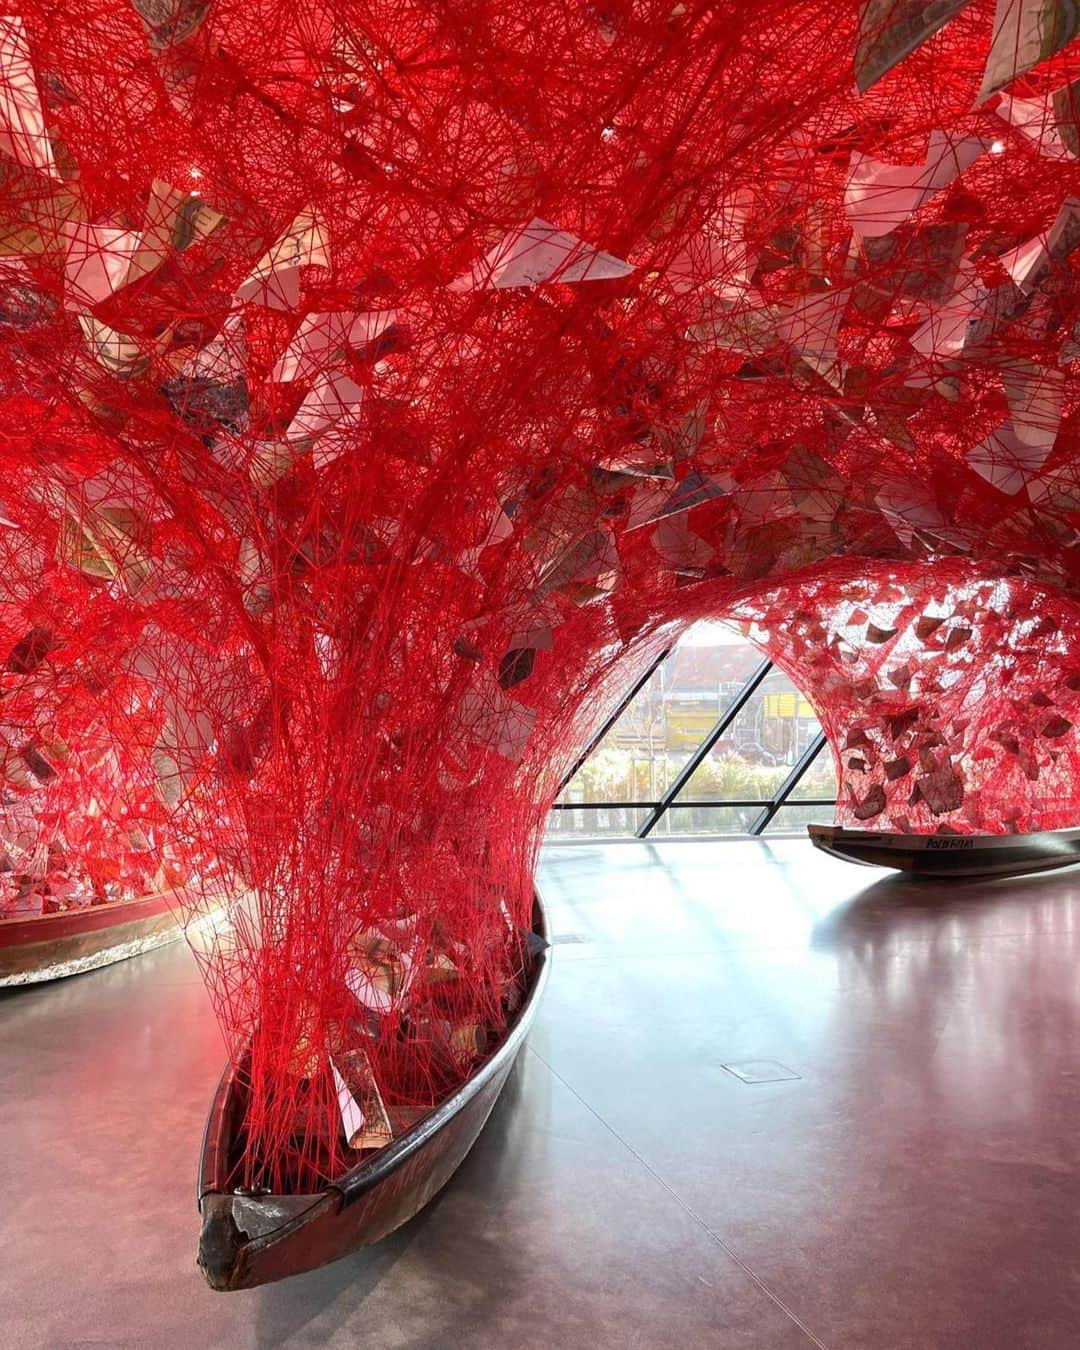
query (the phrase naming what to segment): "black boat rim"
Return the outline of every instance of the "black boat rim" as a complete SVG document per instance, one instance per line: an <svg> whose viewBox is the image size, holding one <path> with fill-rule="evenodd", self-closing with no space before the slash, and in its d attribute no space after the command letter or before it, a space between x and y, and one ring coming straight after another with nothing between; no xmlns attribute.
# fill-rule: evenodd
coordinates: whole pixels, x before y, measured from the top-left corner
<svg viewBox="0 0 1080 1350"><path fill-rule="evenodd" d="M533 954L525 995L504 1036L469 1079L397 1137L318 1191L288 1195L274 1193L256 1194L223 1190L217 1177L209 1177L207 1172L220 1170L219 1154L224 1132L224 1113L236 1072L230 1061L219 1081L204 1130L202 1147L198 1204L201 1212L205 1200L219 1195L222 1199L272 1203L285 1199L310 1201L308 1208L272 1229L276 1233L305 1219L321 1199L339 1194L341 1209L350 1205L383 1181L412 1157L488 1083L518 1052L529 1028L530 1014L541 997L548 977L550 962L546 910L539 890L534 890L533 933L545 945ZM271 1235L267 1232L250 1239L251 1246Z"/></svg>

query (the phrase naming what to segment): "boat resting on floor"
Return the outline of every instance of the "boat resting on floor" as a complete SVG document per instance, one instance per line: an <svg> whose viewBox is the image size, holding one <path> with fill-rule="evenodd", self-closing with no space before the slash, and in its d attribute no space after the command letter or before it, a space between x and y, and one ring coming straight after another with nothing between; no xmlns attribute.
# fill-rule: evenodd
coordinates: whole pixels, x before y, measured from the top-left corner
<svg viewBox="0 0 1080 1350"><path fill-rule="evenodd" d="M0 919L0 988L18 986L80 973L130 957L180 938L182 926L171 894L160 893L31 916L18 916Z"/></svg>
<svg viewBox="0 0 1080 1350"><path fill-rule="evenodd" d="M320 1192L305 1195L251 1194L228 1188L236 1139L242 1124L245 1089L239 1073L230 1065L220 1081L207 1121L202 1150L199 1192L201 1227L198 1261L211 1288L224 1291L248 1288L316 1268L377 1242L416 1215L449 1180L476 1140L493 1107L530 1030L547 979L550 959L545 912L537 895L529 946L532 956L521 1005L511 1019L501 1042L488 1054L465 1083L399 1135L335 1179Z"/></svg>
<svg viewBox="0 0 1080 1350"><path fill-rule="evenodd" d="M893 868L924 877L951 878L1012 876L1063 868L1080 862L1080 828L1021 834L981 835L919 835L844 828L839 826L810 824L807 828L814 846L833 856L861 864Z"/></svg>

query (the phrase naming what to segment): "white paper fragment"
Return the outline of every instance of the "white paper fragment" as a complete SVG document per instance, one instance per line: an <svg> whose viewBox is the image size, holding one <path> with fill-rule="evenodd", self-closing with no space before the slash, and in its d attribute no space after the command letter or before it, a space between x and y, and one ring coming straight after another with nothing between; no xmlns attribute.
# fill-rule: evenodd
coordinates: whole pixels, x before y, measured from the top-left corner
<svg viewBox="0 0 1080 1350"><path fill-rule="evenodd" d="M795 509L791 492L786 480L779 471L775 471L741 487L737 500L740 524L744 529L762 526L793 513Z"/></svg>
<svg viewBox="0 0 1080 1350"><path fill-rule="evenodd" d="M1014 495L1022 489L1030 477L1038 473L1048 454L1023 442L1015 433L1007 420L978 445L972 448L966 456L969 466L989 483L1008 495Z"/></svg>
<svg viewBox="0 0 1080 1350"><path fill-rule="evenodd" d="M408 991L416 971L414 953L400 946L393 957L402 967L400 986L393 994L379 985L371 973L359 967L352 966L346 971L345 982L351 993L362 1006L378 1013L389 1013Z"/></svg>
<svg viewBox="0 0 1080 1350"><path fill-rule="evenodd" d="M101 322L90 315L80 313L78 320L87 344L96 361L105 369L118 376L133 375L140 372L148 363L133 339Z"/></svg>
<svg viewBox="0 0 1080 1350"><path fill-rule="evenodd" d="M361 1133L365 1122L364 1113L350 1091L344 1079L331 1058L330 1065L334 1080L339 1111L346 1139L350 1141Z"/></svg>
<svg viewBox="0 0 1080 1350"><path fill-rule="evenodd" d="M537 651L544 650L552 650L554 643L554 635L550 624L542 621L538 621L512 633L508 639L507 646L508 650L516 650L529 649Z"/></svg>
<svg viewBox="0 0 1080 1350"><path fill-rule="evenodd" d="M1015 361L1003 372L1003 382L1011 415L1011 421L1018 438L1026 444L1043 447L1048 452L1053 446L1060 427L1065 376L1062 370L1038 367L1026 361Z"/></svg>
<svg viewBox="0 0 1080 1350"><path fill-rule="evenodd" d="M981 103L1009 83L1058 51L1080 32L1080 12L1071 0L997 0L992 41L977 102Z"/></svg>
<svg viewBox="0 0 1080 1350"><path fill-rule="evenodd" d="M1011 417L967 454L967 462L974 471L1005 493L1015 495L1041 470L1053 449L1061 422L1065 375L1061 370L1039 368L1027 362L1017 361L1003 373L1003 380Z"/></svg>
<svg viewBox="0 0 1080 1350"><path fill-rule="evenodd" d="M672 491L664 487L643 489L635 493L631 503L627 521L627 530L633 530L666 518L685 513L700 505L725 495L735 484L730 478L703 475L692 469Z"/></svg>
<svg viewBox="0 0 1080 1350"><path fill-rule="evenodd" d="M65 221L61 232L66 241L65 269L67 281L65 302L68 308L93 306L124 287L154 271L168 256L204 239L222 223L223 216L189 194L173 188L161 180L154 180L148 201L143 230L134 231L112 225L73 220Z"/></svg>
<svg viewBox="0 0 1080 1350"><path fill-rule="evenodd" d="M377 985L369 973L356 967L350 967L345 976L345 982L350 991L362 1006L379 1013L387 1013L393 1008L393 996L386 990Z"/></svg>
<svg viewBox="0 0 1080 1350"><path fill-rule="evenodd" d="M981 313L986 292L980 281L973 263L967 258L961 260L953 281L954 291L944 302L927 305L930 314L911 337L910 342L914 349L929 358L946 359L960 353L965 345L971 321Z"/></svg>
<svg viewBox="0 0 1080 1350"><path fill-rule="evenodd" d="M271 380L279 383L312 379L336 360L345 348L361 348L373 341L396 322L396 310L357 314L353 312L335 313L314 313L306 316L271 373Z"/></svg>
<svg viewBox="0 0 1080 1350"><path fill-rule="evenodd" d="M758 248L747 238L746 227L753 204L753 194L749 189L740 191L705 224L699 235L689 241L664 270L664 279L674 292L681 293L711 282L742 287L747 286L757 264Z"/></svg>
<svg viewBox="0 0 1080 1350"><path fill-rule="evenodd" d="M46 132L43 109L34 76L24 22L20 16L0 15L0 152L8 155L23 167L42 172L56 179L61 177L55 163L51 142Z"/></svg>
<svg viewBox="0 0 1080 1350"><path fill-rule="evenodd" d="M537 285L547 282L571 283L622 277L635 270L631 265L538 218L534 218L529 224L512 231L463 277L452 284L453 290L500 289Z"/></svg>
<svg viewBox="0 0 1080 1350"><path fill-rule="evenodd" d="M798 355L820 375L828 376L834 373L837 361L837 342L841 322L850 292L846 290L829 290L805 295L777 312L776 331L779 338L789 344Z"/></svg>
<svg viewBox="0 0 1080 1350"><path fill-rule="evenodd" d="M969 0L884 0L865 0L860 8L859 31L855 62L856 85L860 93L864 93L888 72L969 4Z"/></svg>
<svg viewBox="0 0 1080 1350"><path fill-rule="evenodd" d="M364 390L349 377L341 373L324 373L319 376L299 407L286 432L286 442L312 440L334 427L341 429L346 425L356 425L359 421L359 412Z"/></svg>
<svg viewBox="0 0 1080 1350"><path fill-rule="evenodd" d="M239 311L234 311L227 316L219 333L192 356L181 369L181 376L190 379L201 378L223 385L231 385L246 377L246 341L243 317Z"/></svg>
<svg viewBox="0 0 1080 1350"><path fill-rule="evenodd" d="M1070 196L1063 203L1049 230L1002 255L1000 261L1016 285L1026 293L1031 293L1053 263L1058 263L1080 243L1080 200Z"/></svg>
<svg viewBox="0 0 1080 1350"><path fill-rule="evenodd" d="M924 485L894 478L885 482L875 496L876 504L904 546L910 548L914 541L916 531L940 534L947 529L948 521L935 502L931 500Z"/></svg>
<svg viewBox="0 0 1080 1350"><path fill-rule="evenodd" d="M1026 100L1005 95L994 111L1034 144L1039 154L1048 159L1059 161L1073 161L1076 157L1067 146L1056 123L1054 112L1048 99Z"/></svg>
<svg viewBox="0 0 1080 1350"><path fill-rule="evenodd" d="M314 647L323 678L329 682L337 678L341 672L342 657L343 653L341 643L331 634L317 631L314 636Z"/></svg>
<svg viewBox="0 0 1080 1350"><path fill-rule="evenodd" d="M63 232L67 239L65 271L67 281L65 303L68 308L89 307L99 303L126 284L132 259L140 244L140 236L137 232L106 225L97 225L86 222L67 221Z"/></svg>
<svg viewBox="0 0 1080 1350"><path fill-rule="evenodd" d="M328 267L330 260L326 227L321 217L315 211L305 211L297 215L289 227L259 260L250 274L234 293L237 301L258 303L273 309L286 310L295 309L299 301L300 268L314 265Z"/></svg>
<svg viewBox="0 0 1080 1350"><path fill-rule="evenodd" d="M469 688L463 694L457 710L457 722L473 743L515 762L520 759L536 718L536 710L510 698L493 681L487 689Z"/></svg>
<svg viewBox="0 0 1080 1350"><path fill-rule="evenodd" d="M930 133L927 155L923 165L905 166L888 165L855 151L851 157L844 201L846 214L855 234L865 238L876 238L889 233L903 223L933 196L947 186L988 149L991 142L976 137L958 138L946 132L935 130Z"/></svg>

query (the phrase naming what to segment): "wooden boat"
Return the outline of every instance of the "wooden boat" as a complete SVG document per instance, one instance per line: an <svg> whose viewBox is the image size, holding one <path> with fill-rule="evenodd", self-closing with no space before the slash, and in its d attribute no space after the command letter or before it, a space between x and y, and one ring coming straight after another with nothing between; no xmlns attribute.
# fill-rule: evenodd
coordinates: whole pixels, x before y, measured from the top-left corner
<svg viewBox="0 0 1080 1350"><path fill-rule="evenodd" d="M1065 867L1080 862L1080 829L1057 830L1018 835L923 835L891 833L813 824L807 826L812 843L819 849L841 859L867 865L895 868L925 877L955 878L1013 876Z"/></svg>
<svg viewBox="0 0 1080 1350"><path fill-rule="evenodd" d="M163 893L33 916L0 919L0 988L26 984L82 972L122 960L179 938L182 929L170 895Z"/></svg>
<svg viewBox="0 0 1080 1350"><path fill-rule="evenodd" d="M530 945L532 960L523 999L500 1044L481 1062L469 1080L426 1115L318 1193L299 1195L249 1194L228 1188L237 1137L241 1125L245 1092L241 1073L227 1067L209 1113L202 1148L199 1202L202 1223L198 1259L208 1283L216 1290L239 1290L314 1269L382 1239L417 1214L448 1181L475 1142L492 1109L529 1032L548 976L549 962L546 921L540 897L536 897Z"/></svg>

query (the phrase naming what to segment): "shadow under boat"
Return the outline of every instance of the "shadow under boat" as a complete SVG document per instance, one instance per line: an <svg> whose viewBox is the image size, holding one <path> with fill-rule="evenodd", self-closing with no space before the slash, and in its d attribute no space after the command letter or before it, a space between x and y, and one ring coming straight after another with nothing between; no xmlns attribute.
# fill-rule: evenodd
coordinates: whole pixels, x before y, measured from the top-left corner
<svg viewBox="0 0 1080 1350"><path fill-rule="evenodd" d="M166 891L130 899L83 906L53 913L0 919L0 988L19 986L76 974L120 961L180 938L182 929L174 896Z"/></svg>
<svg viewBox="0 0 1080 1350"><path fill-rule="evenodd" d="M201 1226L198 1261L211 1288L222 1291L248 1288L312 1270L381 1240L417 1214L449 1180L477 1139L509 1075L531 1027L548 976L550 957L545 910L537 893L529 945L531 959L522 1002L499 1043L464 1084L404 1132L341 1175L319 1192L300 1195L244 1193L229 1187L246 1098L243 1070L230 1065L221 1079L209 1113L202 1146L199 1194Z"/></svg>
<svg viewBox="0 0 1080 1350"><path fill-rule="evenodd" d="M1080 829L1055 830L1018 835L919 835L844 828L839 826L811 824L807 826L810 839L817 848L841 860L895 869L928 878L984 878L1014 876L1067 867L1080 862Z"/></svg>

